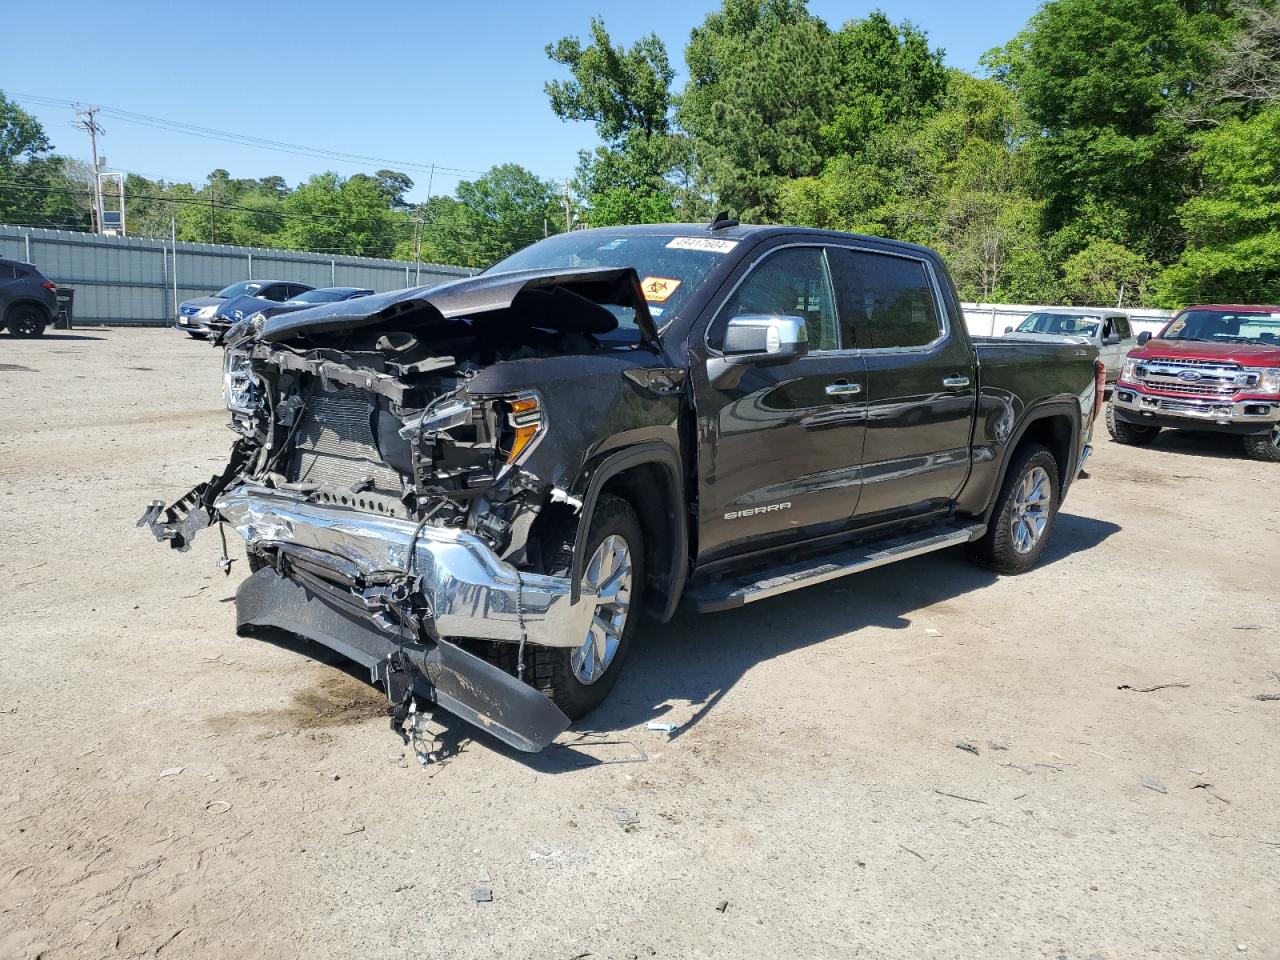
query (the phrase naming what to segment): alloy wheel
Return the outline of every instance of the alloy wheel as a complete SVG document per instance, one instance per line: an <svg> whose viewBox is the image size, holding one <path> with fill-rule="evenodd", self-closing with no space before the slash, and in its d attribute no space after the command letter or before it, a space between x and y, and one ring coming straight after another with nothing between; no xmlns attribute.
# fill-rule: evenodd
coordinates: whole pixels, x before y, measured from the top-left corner
<svg viewBox="0 0 1280 960"><path fill-rule="evenodd" d="M582 646L574 651L570 659L573 674L584 686L593 683L605 673L617 652L626 625L630 606L632 561L629 547L624 537L614 534L605 538L590 557L583 571L583 592L595 594L595 609Z"/></svg>
<svg viewBox="0 0 1280 960"><path fill-rule="evenodd" d="M1010 520L1014 549L1021 554L1030 553L1040 540L1048 523L1050 514L1052 490L1050 479L1046 470L1037 465L1027 472L1019 482L1015 493L1012 515Z"/></svg>

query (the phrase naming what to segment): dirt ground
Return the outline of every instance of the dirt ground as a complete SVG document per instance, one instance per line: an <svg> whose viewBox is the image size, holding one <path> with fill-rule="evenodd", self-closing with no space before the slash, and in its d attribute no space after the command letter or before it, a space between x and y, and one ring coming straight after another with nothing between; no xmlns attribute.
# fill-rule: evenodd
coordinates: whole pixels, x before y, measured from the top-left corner
<svg viewBox="0 0 1280 960"><path fill-rule="evenodd" d="M1099 435L1090 478L1073 487L1042 567L1018 579L974 569L959 551L933 555L713 617L688 614L646 631L610 701L540 756L521 755L441 714L432 762L421 765L389 730L380 693L318 646L235 637L232 600L244 560L223 578L216 532L177 555L133 525L150 499L175 497L219 468L232 436L223 426L219 353L172 331L83 330L0 344L0 957L528 957L541 958L1012 957L1085 958L1280 956L1280 702L1255 699L1279 691L1280 468L1241 459L1229 438L1166 434L1150 449L1123 449ZM672 735L645 729L656 717L680 724Z"/></svg>

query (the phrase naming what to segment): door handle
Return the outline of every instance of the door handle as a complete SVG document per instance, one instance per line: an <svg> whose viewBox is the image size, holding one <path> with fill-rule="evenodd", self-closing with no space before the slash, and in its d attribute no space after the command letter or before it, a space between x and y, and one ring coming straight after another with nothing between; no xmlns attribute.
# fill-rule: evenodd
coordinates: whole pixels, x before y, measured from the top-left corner
<svg viewBox="0 0 1280 960"><path fill-rule="evenodd" d="M825 393L829 396L834 396L855 395L860 393L862 389L860 384L843 381L838 381L825 387Z"/></svg>
<svg viewBox="0 0 1280 960"><path fill-rule="evenodd" d="M951 389L961 389L969 386L971 381L969 377L957 375L952 375L944 378L942 382L945 387Z"/></svg>

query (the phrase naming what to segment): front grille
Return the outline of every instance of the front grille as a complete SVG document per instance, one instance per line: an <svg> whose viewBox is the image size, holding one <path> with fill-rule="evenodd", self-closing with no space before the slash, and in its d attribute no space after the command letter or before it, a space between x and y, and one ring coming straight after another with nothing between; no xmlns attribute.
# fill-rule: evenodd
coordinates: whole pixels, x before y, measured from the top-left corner
<svg viewBox="0 0 1280 960"><path fill-rule="evenodd" d="M1219 361L1165 357L1156 357L1135 361L1137 380L1146 387L1156 391L1208 398L1231 398L1242 385L1237 382L1241 372L1239 364Z"/></svg>
<svg viewBox="0 0 1280 960"><path fill-rule="evenodd" d="M401 475L381 461L377 451L372 430L373 403L371 395L354 389L336 389L328 392L318 385L306 402L303 419L296 436L288 477L292 481L331 487L354 488L372 480L374 489L398 495L402 488Z"/></svg>

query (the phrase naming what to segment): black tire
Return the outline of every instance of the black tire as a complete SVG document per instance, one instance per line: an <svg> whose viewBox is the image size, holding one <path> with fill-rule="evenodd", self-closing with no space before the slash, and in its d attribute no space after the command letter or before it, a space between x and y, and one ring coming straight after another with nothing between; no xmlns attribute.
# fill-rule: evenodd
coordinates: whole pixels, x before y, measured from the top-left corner
<svg viewBox="0 0 1280 960"><path fill-rule="evenodd" d="M970 554L977 563L1000 573L1014 575L1026 572L1038 562L1050 538L1059 507L1059 465L1050 451L1041 444L1027 444L1017 450L1001 488L987 531L982 538L970 545ZM1018 490L1037 469L1047 474L1048 493L1046 522L1030 549L1024 549L1017 541L1014 531L1014 519L1018 512Z"/></svg>
<svg viewBox="0 0 1280 960"><path fill-rule="evenodd" d="M1242 438L1245 452L1252 459L1267 462L1280 462L1280 425L1267 434L1246 436Z"/></svg>
<svg viewBox="0 0 1280 960"><path fill-rule="evenodd" d="M42 335L49 321L43 310L38 307L27 304L21 304L10 309L6 315L5 324L13 337L20 338L34 338Z"/></svg>
<svg viewBox="0 0 1280 960"><path fill-rule="evenodd" d="M605 699L621 673L640 618L645 572L644 544L639 522L631 505L625 499L602 493L597 500L584 546L584 556L588 561L608 536L620 536L626 543L631 559L631 588L628 608L616 651L604 672L591 683L583 683L575 673L572 660L577 651L572 649L533 647L526 648L526 680L549 697L568 717L576 720L591 711ZM571 566L576 525L568 524L554 534L545 544L546 572L559 576L567 576Z"/></svg>
<svg viewBox="0 0 1280 960"><path fill-rule="evenodd" d="M1107 402L1105 418L1108 432L1113 441L1126 445L1146 445L1152 442L1161 432L1160 426L1143 426L1135 425L1119 419L1115 415L1114 402Z"/></svg>

